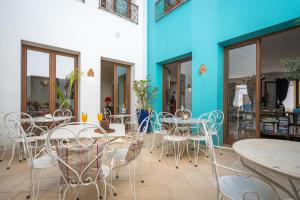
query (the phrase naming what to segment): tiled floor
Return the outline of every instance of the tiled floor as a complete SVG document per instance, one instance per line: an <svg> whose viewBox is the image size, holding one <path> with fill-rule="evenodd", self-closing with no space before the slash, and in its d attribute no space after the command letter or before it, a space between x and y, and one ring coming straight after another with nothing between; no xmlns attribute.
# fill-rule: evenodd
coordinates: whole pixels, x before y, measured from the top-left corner
<svg viewBox="0 0 300 200"><path fill-rule="evenodd" d="M216 190L214 180L209 163L209 159L205 158L203 154L200 155L197 169L193 164L188 162L187 155L180 162L179 170L175 168L175 164L174 157L164 157L162 161L158 163L160 149L155 148L153 154L149 153L150 139L149 136L146 140L146 146L143 150L143 175L144 183L137 182L137 199L142 200L205 200L216 199ZM10 170L6 170L7 159L0 163L0 200L25 200L29 185L29 169L26 162L19 163L16 158ZM57 169L54 168L50 170L44 171L42 175L39 199L46 200L53 200L58 199L59 173ZM131 199L131 194L128 179L128 168L124 167L121 171L119 180L114 179L113 183L118 190L116 200L127 200ZM80 190L80 199L96 199L96 191L94 187L87 187ZM223 162L232 164L237 157L233 153L226 152L223 156L219 156ZM113 199L109 195L107 199ZM73 197L68 198L73 200Z"/></svg>

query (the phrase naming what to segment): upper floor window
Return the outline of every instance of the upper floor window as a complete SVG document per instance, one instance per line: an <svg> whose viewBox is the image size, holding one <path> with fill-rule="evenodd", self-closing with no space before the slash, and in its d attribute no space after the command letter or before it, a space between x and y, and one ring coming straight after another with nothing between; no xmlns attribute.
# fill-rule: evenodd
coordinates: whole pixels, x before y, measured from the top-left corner
<svg viewBox="0 0 300 200"><path fill-rule="evenodd" d="M155 4L155 19L158 20L168 13L170 12L179 6L188 1L189 0L157 0Z"/></svg>
<svg viewBox="0 0 300 200"><path fill-rule="evenodd" d="M121 17L125 18L133 22L138 23L138 6L132 3L132 0L100 0L100 8L118 15Z"/></svg>

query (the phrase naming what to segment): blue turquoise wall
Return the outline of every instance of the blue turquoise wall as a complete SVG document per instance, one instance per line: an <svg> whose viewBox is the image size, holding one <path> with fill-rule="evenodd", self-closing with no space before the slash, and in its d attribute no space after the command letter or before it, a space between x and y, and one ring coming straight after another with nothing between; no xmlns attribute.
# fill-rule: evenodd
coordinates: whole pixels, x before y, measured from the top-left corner
<svg viewBox="0 0 300 200"><path fill-rule="evenodd" d="M191 53L192 55L193 78L192 105L193 114L196 115L215 109L223 109L223 64L224 57L223 46L231 44L290 27L295 25L294 20L300 17L300 0L246 0L242 1L238 0L190 0L179 7L159 20L155 21L155 12L154 8L155 0L148 0L148 59L147 72L150 77L153 85L159 87L160 92L155 107L159 112L162 108L162 74L161 63L167 60L186 54ZM199 66L204 63L207 67L207 73L203 75L199 75Z"/></svg>

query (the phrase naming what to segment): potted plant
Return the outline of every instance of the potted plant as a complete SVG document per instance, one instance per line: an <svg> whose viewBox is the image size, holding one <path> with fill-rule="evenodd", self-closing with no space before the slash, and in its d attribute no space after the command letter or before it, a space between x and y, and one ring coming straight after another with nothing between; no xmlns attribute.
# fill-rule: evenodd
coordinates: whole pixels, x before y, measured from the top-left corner
<svg viewBox="0 0 300 200"><path fill-rule="evenodd" d="M55 87L56 92L59 99L59 109L70 109L70 103L72 92L74 88L74 83L80 79L82 73L77 69L73 69L66 77L66 83L64 88L63 89L59 87L56 83L52 83L52 86Z"/></svg>
<svg viewBox="0 0 300 200"><path fill-rule="evenodd" d="M151 81L147 79L145 80L137 80L133 81L133 89L137 97L137 101L136 105L137 109L140 113L139 116L138 121L139 125L151 112L153 108L152 105L152 104L155 99L158 92L158 88L156 87L152 88L151 85Z"/></svg>

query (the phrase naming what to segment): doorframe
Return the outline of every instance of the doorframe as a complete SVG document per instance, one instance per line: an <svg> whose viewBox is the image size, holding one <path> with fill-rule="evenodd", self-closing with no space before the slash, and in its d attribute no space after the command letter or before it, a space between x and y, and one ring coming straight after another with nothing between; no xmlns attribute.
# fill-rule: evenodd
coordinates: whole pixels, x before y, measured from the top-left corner
<svg viewBox="0 0 300 200"><path fill-rule="evenodd" d="M224 121L224 130L223 128L224 143L228 144L232 144L237 140L235 140L228 138L228 106L227 108L228 100L228 93L227 89L228 79L228 68L229 63L228 54L229 50L247 45L256 43L256 93L255 91L256 97L256 111L255 109L256 115L255 113L256 121L256 137L259 138L261 137L260 132L260 119L261 115L260 114L261 94L261 90L260 86L261 82L260 78L261 76L261 40L268 37L289 31L299 28L300 28L300 25L298 25L293 27L278 31L262 36L256 37L252 39L241 42L224 47L224 83L223 87L224 91L223 99Z"/></svg>
<svg viewBox="0 0 300 200"><path fill-rule="evenodd" d="M54 87L52 87L51 82L55 83L56 79L56 55L64 56L74 58L74 66L73 71L74 69L78 70L79 68L79 54L75 53L68 53L63 51L57 50L52 50L54 49L58 49L60 48L52 47L47 48L45 47L39 47L37 43L32 43L32 45L25 43L26 44L21 43L21 111L26 113L27 111L27 50L31 50L45 53L49 54L49 79L50 83L49 90L49 112L52 113L56 110L56 92ZM75 81L74 84L74 114L73 112L75 119L73 120L77 121L78 119L78 100L79 96L78 87L78 81Z"/></svg>
<svg viewBox="0 0 300 200"><path fill-rule="evenodd" d="M126 80L128 83L128 88L127 88L125 84L126 89L125 93L128 90L128 100L126 96L126 101L128 101L128 106L127 111L128 109L128 114L132 113L131 112L131 65L121 63L117 62L108 61L104 60L101 60L101 62L103 61L112 63L113 65L113 85L113 110L115 115L117 112L117 68L118 66L127 68L127 70L128 80ZM101 69L101 74L102 72L102 67ZM101 96L101 91L100 94Z"/></svg>
<svg viewBox="0 0 300 200"><path fill-rule="evenodd" d="M185 62L192 61L192 56L188 57L171 62L167 63L162 65L163 79L163 96L162 107L164 112L166 110L165 101L166 97L165 92L166 87L165 85L166 79L166 75L167 65L176 64L177 70L177 78L176 95L176 110L180 108L180 92L181 87L180 78L180 74L181 64Z"/></svg>

